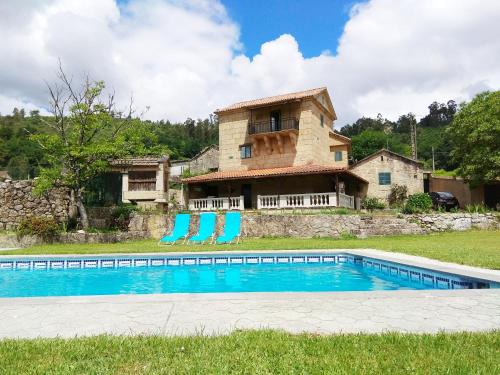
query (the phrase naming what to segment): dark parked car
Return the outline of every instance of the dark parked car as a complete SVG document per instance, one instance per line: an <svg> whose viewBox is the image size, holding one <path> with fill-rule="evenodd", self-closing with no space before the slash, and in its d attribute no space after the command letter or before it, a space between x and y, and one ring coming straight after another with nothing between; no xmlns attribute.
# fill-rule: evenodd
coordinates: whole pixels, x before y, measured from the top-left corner
<svg viewBox="0 0 500 375"><path fill-rule="evenodd" d="M432 192L428 194L430 194L433 204L434 208L436 209L440 207L445 209L448 211L453 208L457 208L459 207L459 203L457 199L449 192Z"/></svg>

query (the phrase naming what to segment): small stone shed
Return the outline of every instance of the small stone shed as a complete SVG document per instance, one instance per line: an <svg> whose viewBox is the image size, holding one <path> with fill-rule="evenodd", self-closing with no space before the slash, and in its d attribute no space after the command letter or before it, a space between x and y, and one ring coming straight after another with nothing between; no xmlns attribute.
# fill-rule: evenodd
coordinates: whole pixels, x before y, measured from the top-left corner
<svg viewBox="0 0 500 375"><path fill-rule="evenodd" d="M381 149L356 163L349 168L351 172L363 178L369 182L367 192L367 196L387 200L390 192L393 185L405 185L408 189L408 195L425 191L424 188L423 166L421 162L385 149Z"/></svg>

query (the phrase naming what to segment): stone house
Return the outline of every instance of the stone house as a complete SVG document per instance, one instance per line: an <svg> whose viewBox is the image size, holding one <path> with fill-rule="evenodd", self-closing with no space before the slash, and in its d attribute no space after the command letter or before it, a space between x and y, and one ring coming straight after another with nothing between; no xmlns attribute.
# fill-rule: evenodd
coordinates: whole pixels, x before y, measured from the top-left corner
<svg viewBox="0 0 500 375"><path fill-rule="evenodd" d="M405 185L408 189L408 195L425 191L424 190L423 164L418 161L385 149L381 149L365 158L352 165L350 170L357 175L361 176L369 182L366 194L370 197L375 197L386 201L393 185Z"/></svg>
<svg viewBox="0 0 500 375"><path fill-rule="evenodd" d="M113 160L111 164L113 171L121 173L122 179L122 202L127 203L134 203L143 208L148 209L165 208L168 202L168 180L170 165L169 159L166 155L161 157L133 157Z"/></svg>
<svg viewBox="0 0 500 375"><path fill-rule="evenodd" d="M170 180L179 180L183 173L188 170L193 174L198 174L217 171L219 167L219 147L216 145L211 145L206 147L191 159L175 160L171 161L170 174Z"/></svg>
<svg viewBox="0 0 500 375"><path fill-rule="evenodd" d="M335 132L333 124L337 117L327 89L325 87L237 103L216 111L219 118L219 171L181 180L187 185L185 193L191 209L205 210L218 209L240 209L247 208L260 209L325 207L340 206L354 208L355 198L364 196L368 183L365 179L349 170L348 155L351 145L350 139Z"/></svg>

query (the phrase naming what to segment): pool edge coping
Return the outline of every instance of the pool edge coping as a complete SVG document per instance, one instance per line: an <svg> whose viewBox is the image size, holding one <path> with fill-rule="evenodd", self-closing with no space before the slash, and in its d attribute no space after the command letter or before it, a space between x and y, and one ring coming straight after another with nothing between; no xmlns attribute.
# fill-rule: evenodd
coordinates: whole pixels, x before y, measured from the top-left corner
<svg viewBox="0 0 500 375"><path fill-rule="evenodd" d="M111 253L89 254L50 254L28 255L1 255L0 260L21 259L40 259L79 258L84 259L113 257L117 258L132 257L182 257L238 255L255 254L274 254L278 253L283 254L306 254L310 253L319 254L339 254L339 253L372 258L383 261L397 263L409 266L427 269L434 271L498 283L500 283L500 271L496 270L452 263L424 257L395 252L391 252L369 248L362 249L308 249L302 250L298 249L288 250L237 250L182 252L164 252L142 253Z"/></svg>

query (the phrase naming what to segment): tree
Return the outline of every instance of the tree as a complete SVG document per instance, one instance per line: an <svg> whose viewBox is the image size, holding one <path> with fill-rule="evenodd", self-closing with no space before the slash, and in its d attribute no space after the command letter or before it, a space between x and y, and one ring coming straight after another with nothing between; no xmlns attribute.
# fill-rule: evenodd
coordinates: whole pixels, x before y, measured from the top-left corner
<svg viewBox="0 0 500 375"><path fill-rule="evenodd" d="M352 137L352 155L354 159L358 161L383 148L387 148L392 151L405 155L409 153L409 146L401 142L400 137L395 134L386 134L382 131L370 130L365 130L360 134Z"/></svg>
<svg viewBox="0 0 500 375"><path fill-rule="evenodd" d="M15 156L9 160L6 168L9 175L15 180L21 180L29 178L29 162L26 157L21 155L22 156Z"/></svg>
<svg viewBox="0 0 500 375"><path fill-rule="evenodd" d="M91 81L88 76L84 78L81 88L77 88L59 65L58 84L48 85L51 111L54 117L45 123L53 132L42 134L34 134L31 138L39 143L47 157L49 166L41 169L35 188L36 193L41 194L54 187L65 187L72 191L83 228L88 228L89 224L83 198L86 184L93 178L107 170L111 159L128 155L159 154L167 150L154 146L158 143L155 137L137 118L133 118L132 99L126 112L117 110L113 93L106 98L103 91L105 87L104 81Z"/></svg>
<svg viewBox="0 0 500 375"><path fill-rule="evenodd" d="M500 91L494 92L486 92L479 94L468 104L462 104L447 132L452 144L452 156L459 165L458 174L471 181L473 186L500 178Z"/></svg>
<svg viewBox="0 0 500 375"><path fill-rule="evenodd" d="M372 130L383 131L388 129L392 129L393 124L388 120L383 118L381 114L378 114L376 119L368 117L363 117L359 119L355 122L352 125L348 124L342 127L339 132L343 135L348 137L352 137L361 133L366 130Z"/></svg>
<svg viewBox="0 0 500 375"><path fill-rule="evenodd" d="M446 104L434 102L428 106L429 110L429 114L421 119L419 125L423 127L439 127L444 125L448 125L452 121L457 109L457 106L454 100L449 100Z"/></svg>

